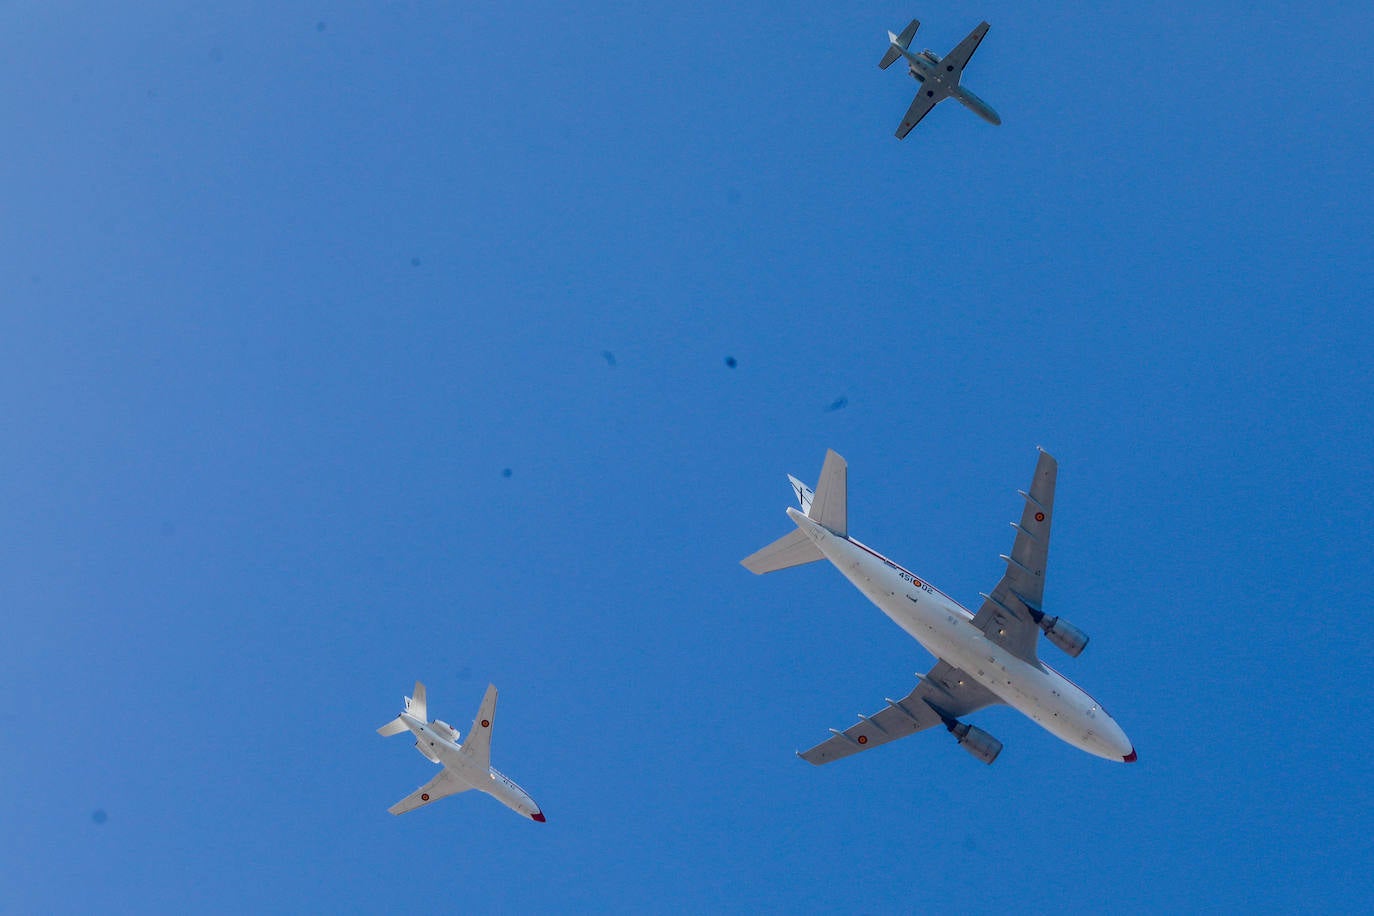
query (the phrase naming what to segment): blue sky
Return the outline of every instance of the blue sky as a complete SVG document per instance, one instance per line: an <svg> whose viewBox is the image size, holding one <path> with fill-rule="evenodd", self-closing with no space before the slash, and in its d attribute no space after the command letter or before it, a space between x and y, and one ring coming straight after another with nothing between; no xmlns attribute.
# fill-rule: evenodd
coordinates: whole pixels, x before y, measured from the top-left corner
<svg viewBox="0 0 1374 916"><path fill-rule="evenodd" d="M0 908L17 912L326 910L913 911L1355 910L1370 897L1369 712L1372 390L1369 10L1360 4L1109 3L1088 11L1020 4L638 3L286 3L8 3L0 7L0 195L0 457L1 721ZM819 769L792 755L912 687L932 659L829 567L751 577L737 560L787 531L788 471L813 481L828 446L849 459L851 532L969 604L996 581L1039 444L1061 461L1047 604L1093 636L1081 659L1046 657L1110 708L1140 751L1137 766L1115 766L1072 749L1005 708L974 717L1007 746L991 768L930 733ZM417 677L429 684L431 711L465 729L488 680L502 688L493 759L549 813L544 827L470 794L394 819L385 810L433 771L405 742L376 736ZM944 53L983 17L993 26L964 78L1005 120L999 129L944 104L902 143L891 136L915 88L899 70L878 71L883 35L922 17L917 44Z"/></svg>

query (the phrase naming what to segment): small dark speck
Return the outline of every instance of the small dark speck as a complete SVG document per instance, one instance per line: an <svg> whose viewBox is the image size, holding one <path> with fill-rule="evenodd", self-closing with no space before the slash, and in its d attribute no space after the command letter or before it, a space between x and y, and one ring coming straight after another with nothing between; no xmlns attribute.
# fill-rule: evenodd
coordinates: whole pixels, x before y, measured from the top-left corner
<svg viewBox="0 0 1374 916"><path fill-rule="evenodd" d="M224 54L221 48L216 46L211 49L209 53L209 56L212 62L217 63L223 62Z"/></svg>
<svg viewBox="0 0 1374 916"><path fill-rule="evenodd" d="M158 98L158 91L155 89L149 88L151 89L146 90L146 96L149 100Z"/></svg>
<svg viewBox="0 0 1374 916"><path fill-rule="evenodd" d="M177 529L174 523L170 521L163 521L160 525L160 534L164 537L173 537L176 533Z"/></svg>
<svg viewBox="0 0 1374 916"><path fill-rule="evenodd" d="M327 26L324 21L318 21L315 26L317 32L324 32Z"/></svg>
<svg viewBox="0 0 1374 916"><path fill-rule="evenodd" d="M617 365L615 356L613 352L607 350L602 352L602 355L608 365L613 367Z"/></svg>
<svg viewBox="0 0 1374 916"><path fill-rule="evenodd" d="M737 361L735 357L731 356L726 356L724 362L727 367L733 369L737 367Z"/></svg>
<svg viewBox="0 0 1374 916"><path fill-rule="evenodd" d="M730 204L737 204L741 202L743 194L738 189L734 188L730 188L727 192L727 199Z"/></svg>
<svg viewBox="0 0 1374 916"><path fill-rule="evenodd" d="M826 408L827 412L832 412L840 410L847 406L847 397L841 396L832 401Z"/></svg>
<svg viewBox="0 0 1374 916"><path fill-rule="evenodd" d="M90 815L93 822L98 825L104 825L108 820L108 815L104 809L97 809Z"/></svg>
<svg viewBox="0 0 1374 916"><path fill-rule="evenodd" d="M501 475L505 478L510 478L512 475L512 468L504 468Z"/></svg>
<svg viewBox="0 0 1374 916"><path fill-rule="evenodd" d="M420 266L422 262L419 257L411 257L410 262L411 266L416 267Z"/></svg>

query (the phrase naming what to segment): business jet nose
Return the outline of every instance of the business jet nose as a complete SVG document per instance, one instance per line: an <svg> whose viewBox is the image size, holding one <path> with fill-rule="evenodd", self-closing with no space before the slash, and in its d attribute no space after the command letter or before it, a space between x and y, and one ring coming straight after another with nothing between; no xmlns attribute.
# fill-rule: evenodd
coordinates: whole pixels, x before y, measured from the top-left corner
<svg viewBox="0 0 1374 916"><path fill-rule="evenodd" d="M531 814L532 820L542 823L546 823L546 818L542 811L538 811L532 815Z"/></svg>

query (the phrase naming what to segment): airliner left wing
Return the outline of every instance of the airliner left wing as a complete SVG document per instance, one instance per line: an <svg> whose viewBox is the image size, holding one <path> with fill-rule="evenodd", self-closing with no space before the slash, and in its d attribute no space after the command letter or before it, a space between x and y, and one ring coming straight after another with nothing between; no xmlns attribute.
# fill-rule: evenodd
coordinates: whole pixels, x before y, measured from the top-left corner
<svg viewBox="0 0 1374 916"><path fill-rule="evenodd" d="M428 804L439 799L466 791L471 787L463 782L448 770L444 769L426 784L388 809L389 813L398 815Z"/></svg>
<svg viewBox="0 0 1374 916"><path fill-rule="evenodd" d="M1002 702L996 696L961 670L940 660L912 692L900 700L888 700L887 707L871 716L861 716L861 721L843 732L832 729L834 737L798 755L814 765L821 765L915 733L943 723L945 717L957 719L990 705Z"/></svg>
<svg viewBox="0 0 1374 916"><path fill-rule="evenodd" d="M1011 554L1001 556L1007 565L1006 573L985 600L973 621L991 640L1031 664L1038 662L1037 646L1040 629L1035 616L1042 612L1044 587L1058 463L1050 454L1041 450L1029 492L1022 492L1025 504L1020 522L1011 523L1016 532Z"/></svg>

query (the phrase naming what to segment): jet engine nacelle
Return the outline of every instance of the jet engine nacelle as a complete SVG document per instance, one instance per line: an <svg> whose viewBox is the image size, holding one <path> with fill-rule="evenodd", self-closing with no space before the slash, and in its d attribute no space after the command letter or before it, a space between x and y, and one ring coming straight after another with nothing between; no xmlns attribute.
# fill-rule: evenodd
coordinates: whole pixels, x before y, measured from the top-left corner
<svg viewBox="0 0 1374 916"><path fill-rule="evenodd" d="M447 738L455 743L458 743L459 733L455 728L446 722L436 719L431 724L441 736Z"/></svg>
<svg viewBox="0 0 1374 916"><path fill-rule="evenodd" d="M958 723L951 731L956 737L960 746L973 756L987 764L991 764L1001 752L1003 745L999 740L980 728L962 723Z"/></svg>
<svg viewBox="0 0 1374 916"><path fill-rule="evenodd" d="M1063 619L1055 616L1045 615L1040 622L1041 627L1051 642L1071 657L1078 657L1087 645L1089 638L1085 632Z"/></svg>

